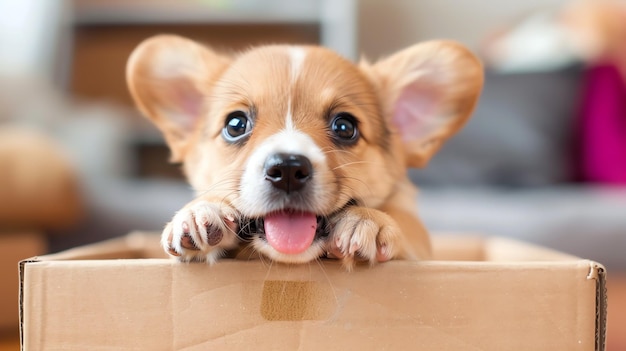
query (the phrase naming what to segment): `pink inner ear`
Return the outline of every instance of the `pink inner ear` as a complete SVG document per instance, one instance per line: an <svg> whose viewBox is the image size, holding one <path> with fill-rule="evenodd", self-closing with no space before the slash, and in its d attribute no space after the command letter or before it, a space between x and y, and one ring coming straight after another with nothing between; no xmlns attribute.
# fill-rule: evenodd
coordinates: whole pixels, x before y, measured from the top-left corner
<svg viewBox="0 0 626 351"><path fill-rule="evenodd" d="M170 109L178 113L170 117L174 119L175 123L187 130L193 128L202 110L203 96L190 81L183 79L179 79L170 83L170 104L172 105Z"/></svg>
<svg viewBox="0 0 626 351"><path fill-rule="evenodd" d="M417 84L411 84L403 89L395 104L392 122L395 125L405 142L409 142L425 138L431 133L435 131L439 125L437 118L437 106L439 102L439 94L432 88L428 89Z"/></svg>

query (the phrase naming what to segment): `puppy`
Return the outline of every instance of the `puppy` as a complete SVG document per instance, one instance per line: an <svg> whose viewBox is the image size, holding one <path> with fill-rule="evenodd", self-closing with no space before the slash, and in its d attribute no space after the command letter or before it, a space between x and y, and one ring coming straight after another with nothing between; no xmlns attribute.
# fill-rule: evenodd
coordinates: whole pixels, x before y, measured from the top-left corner
<svg viewBox="0 0 626 351"><path fill-rule="evenodd" d="M137 106L162 132L171 151L173 162L181 162L185 173L198 196L175 214L162 233L162 246L169 254L182 260L215 262L224 252L243 244L271 260L287 263L305 263L326 255L340 258L349 270L357 261L382 262L395 258L426 259L430 257L430 238L416 215L416 190L407 177L407 167L423 167L447 138L459 130L469 117L477 101L483 82L482 65L468 50L453 42L435 41L412 46L374 64L362 62L358 66L322 47L275 45L252 48L234 57L225 56L185 38L160 34L141 43L130 56L127 68L127 83Z"/></svg>

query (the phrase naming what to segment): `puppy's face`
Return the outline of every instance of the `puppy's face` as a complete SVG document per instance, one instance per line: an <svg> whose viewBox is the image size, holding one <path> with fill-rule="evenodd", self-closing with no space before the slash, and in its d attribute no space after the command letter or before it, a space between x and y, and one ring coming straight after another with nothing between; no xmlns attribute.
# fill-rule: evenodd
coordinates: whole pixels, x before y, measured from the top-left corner
<svg viewBox="0 0 626 351"><path fill-rule="evenodd" d="M351 201L373 207L379 206L390 191L403 165L391 150L390 133L384 121L374 87L359 69L330 51L314 47L270 46L249 51L233 62L213 84L204 118L200 122L196 141L192 143L184 159L186 172L197 191L217 191L246 218L258 219L253 240L257 250L271 257L289 255L290 260L308 260L319 256L323 239L327 231L324 227L325 218L343 208ZM281 232L299 231L299 240L282 240Z"/></svg>
<svg viewBox="0 0 626 351"><path fill-rule="evenodd" d="M449 95L459 94L457 86L444 93L442 87L459 79L444 71L438 79L424 79L428 73L407 71L406 75L419 75L423 80L422 85L410 85L417 78L403 76L396 66L415 64L406 60L412 53L371 66L365 63L358 67L326 49L309 46L268 46L252 49L234 58L226 58L185 39L168 35L151 39L138 48L131 58L128 74L131 91L143 112L152 119L163 132L172 150L174 160L183 162L185 173L200 197L210 193L211 198L230 204L242 215L240 235L249 236L255 249L278 261L305 262L321 256L328 233L327 218L341 214L342 209L354 204L372 208L380 207L393 194L396 181L403 179L407 165L422 166L444 139L458 129L471 110L475 99L459 113L449 101ZM442 113L441 121L419 120L426 114ZM415 113L422 117L412 118Z"/></svg>

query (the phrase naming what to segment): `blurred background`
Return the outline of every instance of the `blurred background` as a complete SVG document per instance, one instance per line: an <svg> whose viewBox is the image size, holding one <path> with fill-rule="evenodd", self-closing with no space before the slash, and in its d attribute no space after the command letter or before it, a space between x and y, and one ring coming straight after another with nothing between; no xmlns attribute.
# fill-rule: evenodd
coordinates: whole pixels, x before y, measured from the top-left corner
<svg viewBox="0 0 626 351"><path fill-rule="evenodd" d="M609 350L626 349L626 322L611 321L626 311L626 185L626 1L592 0L466 0L299 0L0 0L0 280L0 334L14 335L17 324L17 286L16 263L20 259L122 235L137 229L159 231L175 212L192 198L192 191L183 180L178 166L168 164L168 151L159 133L134 110L124 80L124 66L131 51L142 39L157 33L177 33L209 44L216 49L235 52L257 43L313 43L328 46L351 60L363 55L372 61L420 41L441 38L459 40L479 55L486 65L486 85L477 110L467 126L441 150L426 169L410 171L411 178L420 186L420 215L430 230L505 236L536 243L605 263L610 279Z"/></svg>

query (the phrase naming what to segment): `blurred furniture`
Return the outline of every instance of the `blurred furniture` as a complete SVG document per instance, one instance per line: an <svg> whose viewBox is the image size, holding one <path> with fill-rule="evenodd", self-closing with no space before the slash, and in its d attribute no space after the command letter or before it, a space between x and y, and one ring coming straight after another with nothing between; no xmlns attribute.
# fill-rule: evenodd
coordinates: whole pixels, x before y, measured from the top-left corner
<svg viewBox="0 0 626 351"><path fill-rule="evenodd" d="M47 252L47 235L77 223L83 210L78 180L73 167L67 158L63 156L58 145L45 136L29 130L0 125L0 281L0 330L18 328L18 312L17 308L18 286L17 265L20 260Z"/></svg>
<svg viewBox="0 0 626 351"><path fill-rule="evenodd" d="M57 143L40 133L25 129L0 126L0 195L0 228L39 230L62 227L77 221L82 208L80 190L78 186L78 178L68 158L64 156Z"/></svg>
<svg viewBox="0 0 626 351"><path fill-rule="evenodd" d="M161 26L163 31L169 25L178 25L183 26L206 25L209 31L212 25L221 25L230 26L226 30L241 27L253 29L250 25L287 26L287 29L297 31L299 27L313 26L317 28L318 43L332 49L350 59L355 59L357 54L356 41L356 0L303 0L295 2L288 0L210 0L206 1L186 0L163 0L158 2L147 0L114 1L102 0L73 0L74 8L74 22L79 30L84 27L130 25L137 26L148 25ZM281 37L263 37L263 33L248 31L246 41L252 41L279 42ZM221 38L215 38L230 47L236 36L230 37L230 33L221 32ZM289 33L279 33L279 35L289 35Z"/></svg>
<svg viewBox="0 0 626 351"><path fill-rule="evenodd" d="M207 44L216 49L231 52L245 49L251 45L266 43L284 43L321 44L331 48L351 59L356 58L356 2L352 0L306 0L302 1L276 0L263 1L247 0L196 1L190 0L175 1L167 0L158 2L143 0L119 1L93 0L74 0L73 29L71 35L73 57L67 70L70 74L70 90L78 96L97 99L108 99L132 106L125 82L124 76L126 61L131 51L143 40L155 34L170 33L182 35Z"/></svg>
<svg viewBox="0 0 626 351"><path fill-rule="evenodd" d="M448 141L425 169L411 171L411 177L421 190L418 202L422 218L429 229L437 231L464 231L507 236L540 244L599 261L608 266L609 270L626 270L626 257L622 254L626 243L626 187L579 181L578 170L580 142L578 138L581 97L584 90L584 69L580 65L544 72L505 74L487 71L484 91L474 115L460 133Z"/></svg>

